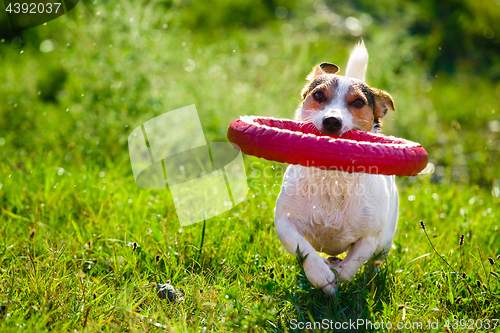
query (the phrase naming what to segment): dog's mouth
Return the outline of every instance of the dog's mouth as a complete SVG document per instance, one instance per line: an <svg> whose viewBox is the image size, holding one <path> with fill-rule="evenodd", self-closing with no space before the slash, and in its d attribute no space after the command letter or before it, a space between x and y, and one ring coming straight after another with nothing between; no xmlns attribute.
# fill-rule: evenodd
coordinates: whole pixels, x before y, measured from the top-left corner
<svg viewBox="0 0 500 333"><path fill-rule="evenodd" d="M315 132L315 134L320 134L334 136L340 136L350 130L346 129L347 130L342 129L336 130L334 131L326 129L325 128L321 126L319 127L313 124L310 125L312 126L309 126L313 128L313 132Z"/></svg>
<svg viewBox="0 0 500 333"><path fill-rule="evenodd" d="M319 132L323 134L336 136L340 136L354 129L360 129L356 127L351 128L345 127L344 126L339 129L335 130L330 130L323 127L319 128L318 128L315 126L318 132Z"/></svg>
<svg viewBox="0 0 500 333"><path fill-rule="evenodd" d="M304 127L305 133L309 133L317 135L341 136L346 133L352 130L356 130L365 131L359 127L355 125L351 128L346 127L348 126L343 126L343 127L335 131L330 131L322 126L320 125L321 126L316 125L313 121L308 121L304 122Z"/></svg>

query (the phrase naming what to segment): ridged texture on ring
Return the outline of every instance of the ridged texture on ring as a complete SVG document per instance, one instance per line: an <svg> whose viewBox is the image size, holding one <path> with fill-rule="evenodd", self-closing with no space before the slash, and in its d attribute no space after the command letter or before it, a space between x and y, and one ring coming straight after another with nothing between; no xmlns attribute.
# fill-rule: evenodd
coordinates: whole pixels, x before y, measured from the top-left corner
<svg viewBox="0 0 500 333"><path fill-rule="evenodd" d="M244 153L266 159L280 162L324 169L389 175L410 176L416 175L426 167L428 159L428 154L420 144L400 138L356 130L352 130L340 136L327 135L318 131L312 124L285 119L266 117L242 116L232 122L228 129L228 137L229 141L239 146Z"/></svg>

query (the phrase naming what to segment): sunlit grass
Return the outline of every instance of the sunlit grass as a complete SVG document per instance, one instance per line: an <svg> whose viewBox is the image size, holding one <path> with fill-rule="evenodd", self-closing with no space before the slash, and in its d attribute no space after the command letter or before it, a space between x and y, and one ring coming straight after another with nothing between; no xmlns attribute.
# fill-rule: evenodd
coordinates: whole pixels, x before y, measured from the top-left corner
<svg viewBox="0 0 500 333"><path fill-rule="evenodd" d="M2 163L8 175L2 186L10 199L3 204L2 251L2 304L5 308L2 324L5 328L20 325L25 329L103 328L118 329L124 325L134 329L153 329L155 323L197 331L201 328L247 330L241 327L289 327L290 319L319 320L326 318L338 321L361 318L381 321L425 321L429 318L439 318L441 322L448 318L494 318L499 312L498 304L499 289L497 264L491 265L487 258L497 259L498 244L492 236L496 231L498 199L483 189L460 187L451 183L431 184L427 175L412 184L400 181L401 201L399 225L391 254L379 273L375 275L368 264L353 280L342 285L336 302L313 289L303 275L297 261L283 250L274 231L272 210L277 195L267 191L280 179L272 177L249 178L250 189L249 199L230 212L207 221L205 239L200 251L202 223L182 228L172 216L172 207L165 204L163 192L136 188L127 165L109 171L101 178L99 169L69 170L71 176L52 166L26 164L22 171L9 164ZM174 304L158 299L150 283L168 281L187 292L185 302ZM252 158L253 169L262 171L267 166L266 175L271 176L270 163ZM442 261L434 251L418 223L424 219L427 232L435 248L452 267ZM460 247L459 240L463 233L465 242ZM139 245L134 252L132 244Z"/></svg>
<svg viewBox="0 0 500 333"><path fill-rule="evenodd" d="M316 62L333 61L344 67L348 51L357 38L320 33L314 36L294 20L270 22L268 27L238 31L190 31L178 23L180 14L152 3L141 7L131 4L81 4L70 14L24 36L23 53L6 43L0 45L0 116L0 327L2 331L164 331L288 331L292 319L307 321L364 319L376 322L439 322L440 330L447 320L492 319L500 318L498 269L499 169L495 85L472 76L428 78L416 62L403 62L399 55L405 46L392 42L396 32L374 26L376 33L365 41L370 52L369 83L392 93L397 111L388 115L384 132L423 143L437 171L431 175L397 179L400 192L400 217L392 251L378 273L368 263L352 280L341 285L337 299L328 298L309 284L296 259L282 248L274 229L273 209L286 166L246 156L249 198L229 212L207 221L203 243L201 222L181 229L167 191L141 189L135 185L127 149L127 138L132 129L162 113L195 103L208 141L225 141L227 126L234 118L246 114L292 117L307 73ZM185 291L186 299L176 304L158 298L153 285L168 282ZM53 38L56 47L52 53L39 52L40 42ZM195 71L187 72L189 58L196 63ZM283 23L295 27L292 35L288 35ZM427 237L419 224L425 222Z"/></svg>

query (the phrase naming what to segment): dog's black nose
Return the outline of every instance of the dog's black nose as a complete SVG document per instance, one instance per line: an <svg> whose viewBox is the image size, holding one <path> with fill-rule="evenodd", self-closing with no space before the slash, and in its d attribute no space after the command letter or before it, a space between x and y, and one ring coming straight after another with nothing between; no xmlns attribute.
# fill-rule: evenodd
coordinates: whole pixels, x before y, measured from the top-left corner
<svg viewBox="0 0 500 333"><path fill-rule="evenodd" d="M342 126L342 122L339 118L333 117L328 117L323 119L322 124L325 130L332 132L338 131Z"/></svg>

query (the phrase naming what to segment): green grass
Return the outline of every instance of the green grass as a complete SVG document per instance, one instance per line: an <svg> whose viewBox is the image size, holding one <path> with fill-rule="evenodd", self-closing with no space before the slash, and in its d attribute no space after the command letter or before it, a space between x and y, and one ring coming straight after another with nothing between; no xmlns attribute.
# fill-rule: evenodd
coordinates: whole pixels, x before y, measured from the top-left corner
<svg viewBox="0 0 500 333"><path fill-rule="evenodd" d="M229 122L243 114L292 117L307 73L317 62L332 61L344 67L350 48L358 39L349 35L333 36L324 24L308 30L302 23L307 16L319 15L310 7L297 4L286 21L256 15L241 28L233 21L219 27L221 18L214 14L197 26L201 9L180 1L139 3L82 3L66 16L21 34L24 44L14 49L9 38L0 43L0 290L0 331L213 331L294 331L290 321L352 320L365 319L374 322L424 322L422 331L430 331L427 320L439 321L439 332L447 320L500 319L499 266L488 261L500 254L498 223L500 217L499 178L498 84L469 72L427 74L428 63L419 59L406 63L400 55L417 43L406 30L389 29L375 18L363 35L370 54L368 83L392 93L397 111L386 117L384 133L422 142L437 170L430 175L397 179L400 195L400 216L391 254L377 273L369 262L352 280L341 285L337 299L329 298L309 284L296 258L283 250L274 228L273 211L285 165L245 156L250 191L247 200L231 211L206 221L204 238L202 243L203 222L180 229L169 193L165 191L141 189L135 185L127 149L127 135L146 120L180 107L195 103L208 141L224 141ZM168 282L185 291L186 300L174 304L158 298L152 284ZM39 44L48 38L54 41L54 51L42 54ZM195 60L196 70L187 73L188 59ZM242 15L237 1L230 9ZM424 221L427 235L418 221Z"/></svg>

